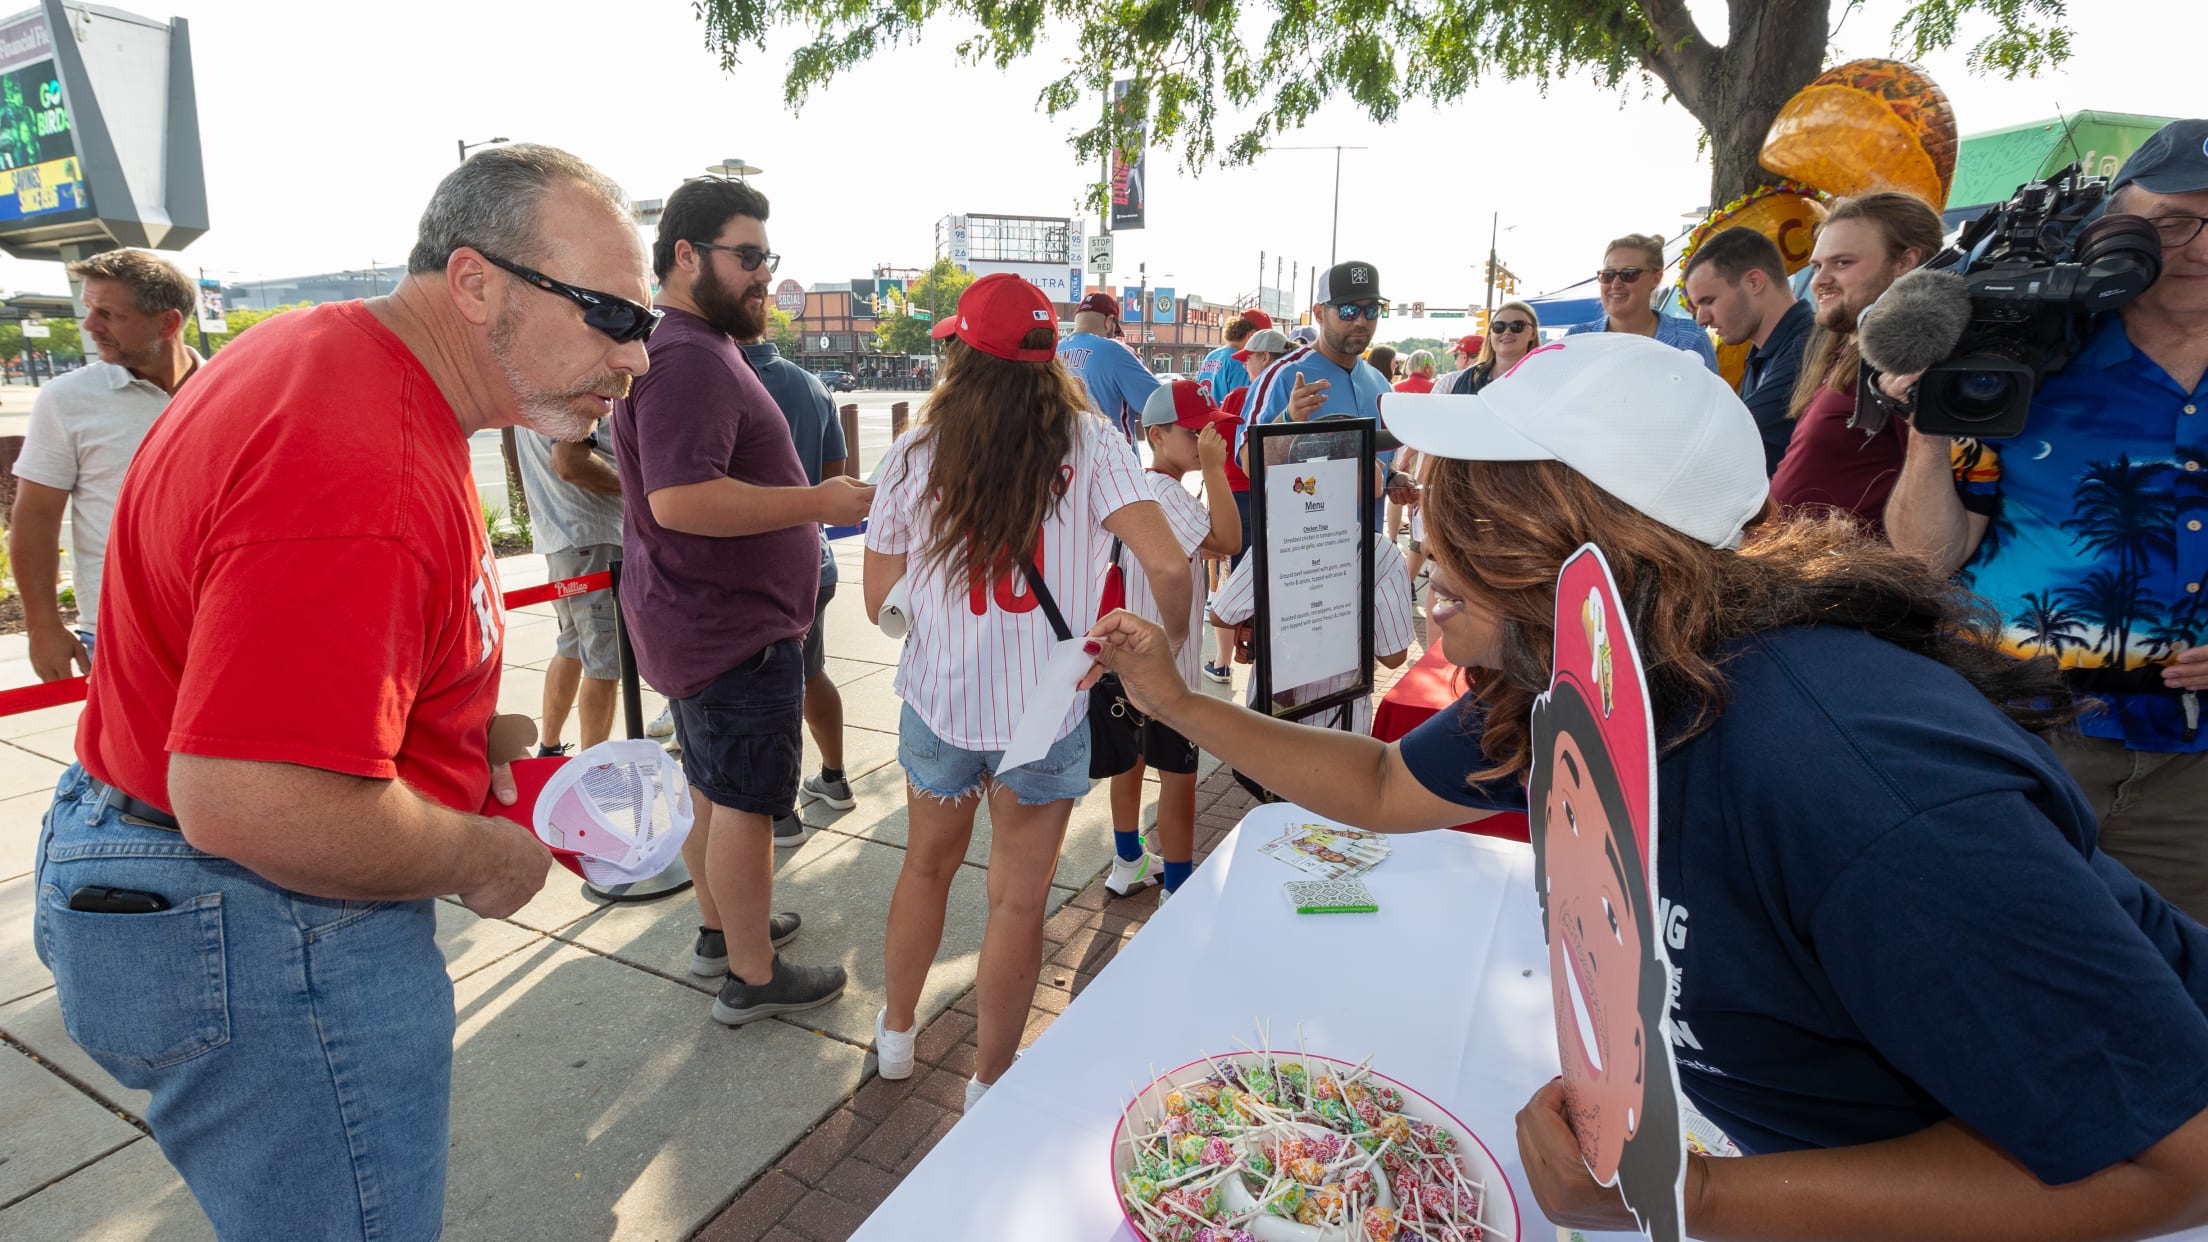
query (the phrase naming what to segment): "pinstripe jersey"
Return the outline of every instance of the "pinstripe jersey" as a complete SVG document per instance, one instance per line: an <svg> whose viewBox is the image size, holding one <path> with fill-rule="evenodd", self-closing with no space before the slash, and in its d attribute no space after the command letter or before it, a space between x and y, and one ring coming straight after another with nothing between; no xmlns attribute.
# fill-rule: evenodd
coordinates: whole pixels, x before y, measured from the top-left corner
<svg viewBox="0 0 2208 1242"><path fill-rule="evenodd" d="M1408 650L1414 636L1410 580L1405 559L1393 540L1374 535L1373 573L1375 605L1374 650L1376 658ZM1254 574L1258 558L1248 555L1222 586L1212 602L1211 613L1222 623L1238 625L1250 620L1255 611ZM1355 683L1354 672L1324 680L1299 699L1309 702ZM1354 701L1351 723L1353 733L1370 733L1372 708L1369 695ZM1314 719L1323 724L1332 720L1331 713L1322 713ZM1249 691L1254 697L1257 682L1252 677Z"/></svg>
<svg viewBox="0 0 2208 1242"><path fill-rule="evenodd" d="M1198 686L1198 663L1202 646L1203 610L1207 586L1196 551L1210 534L1211 523L1208 508L1188 492L1181 480L1152 469L1143 475L1164 510L1168 524L1189 562L1192 590L1187 638L1175 658L1185 681L1192 689ZM1123 548L1121 558L1126 589L1126 609L1163 626L1162 615L1143 568Z"/></svg>
<svg viewBox="0 0 2208 1242"><path fill-rule="evenodd" d="M917 556L929 541L936 505L927 492L933 452L915 431L898 438L882 464L865 542L869 551L906 556L912 603L911 627L892 688L940 740L968 751L1004 750L1058 638L1020 572L978 583L956 582L947 566ZM1126 436L1096 416L1080 419L1072 458L1059 468L1067 490L1043 524L1033 558L1068 624L1077 635L1091 623L1099 608L1102 575L1113 542L1102 521L1129 503L1154 502ZM1053 738L1066 737L1086 714L1086 695L1079 695Z"/></svg>

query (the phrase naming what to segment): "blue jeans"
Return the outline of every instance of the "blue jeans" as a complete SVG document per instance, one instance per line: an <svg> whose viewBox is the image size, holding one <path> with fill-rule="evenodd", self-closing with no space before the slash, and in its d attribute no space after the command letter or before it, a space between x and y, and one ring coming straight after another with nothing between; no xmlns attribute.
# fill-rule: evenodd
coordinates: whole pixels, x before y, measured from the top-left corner
<svg viewBox="0 0 2208 1242"><path fill-rule="evenodd" d="M908 704L901 710L898 758L913 789L925 795L950 801L979 793L993 782L1010 790L1021 805L1039 806L1083 796L1089 791L1090 736L1088 719L1082 719L1071 733L1053 743L1043 758L998 776L995 770L1003 757L1002 750L981 752L965 750L939 738Z"/></svg>
<svg viewBox="0 0 2208 1242"><path fill-rule="evenodd" d="M434 1239L443 1225L454 1008L431 901L373 902L312 898L277 887L241 866L195 850L180 835L127 818L101 804L81 766L71 765L58 783L34 863L34 946L52 973L69 1036L123 1085L153 1093L145 1120L223 1239ZM146 915L68 910L70 894L87 885L157 893L170 908Z"/></svg>

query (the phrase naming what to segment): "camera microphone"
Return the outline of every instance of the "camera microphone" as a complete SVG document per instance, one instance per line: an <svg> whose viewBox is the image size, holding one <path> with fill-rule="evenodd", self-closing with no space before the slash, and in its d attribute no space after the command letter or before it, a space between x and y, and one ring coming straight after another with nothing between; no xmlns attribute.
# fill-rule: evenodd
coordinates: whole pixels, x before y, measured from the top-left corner
<svg viewBox="0 0 2208 1242"><path fill-rule="evenodd" d="M1950 356L1972 319L1973 300L1963 277L1951 271L1918 268L1900 277L1864 311L1858 322L1857 339L1862 358L1884 375L1908 375L1922 373Z"/></svg>

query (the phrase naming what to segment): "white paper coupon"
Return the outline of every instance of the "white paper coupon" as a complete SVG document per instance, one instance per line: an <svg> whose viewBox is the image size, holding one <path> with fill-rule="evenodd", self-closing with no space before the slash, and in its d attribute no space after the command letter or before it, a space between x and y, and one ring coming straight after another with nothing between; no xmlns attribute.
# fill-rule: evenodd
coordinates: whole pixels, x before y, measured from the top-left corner
<svg viewBox="0 0 2208 1242"><path fill-rule="evenodd" d="M1058 642L1043 670L1039 684L1030 688L1025 696L1024 713L1015 726L1010 740L997 767L997 776L1045 757L1073 702L1079 681L1095 661L1084 649L1087 639L1076 637Z"/></svg>

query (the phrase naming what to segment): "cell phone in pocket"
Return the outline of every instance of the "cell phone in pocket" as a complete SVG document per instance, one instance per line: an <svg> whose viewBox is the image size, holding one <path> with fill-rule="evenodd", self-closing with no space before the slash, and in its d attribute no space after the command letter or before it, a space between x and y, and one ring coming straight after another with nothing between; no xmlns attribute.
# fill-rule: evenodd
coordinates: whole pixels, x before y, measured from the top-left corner
<svg viewBox="0 0 2208 1242"><path fill-rule="evenodd" d="M109 914L146 914L170 909L170 903L163 897L154 893L104 886L84 886L73 891L68 902L68 908L73 911Z"/></svg>

